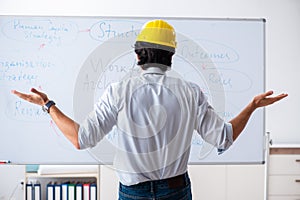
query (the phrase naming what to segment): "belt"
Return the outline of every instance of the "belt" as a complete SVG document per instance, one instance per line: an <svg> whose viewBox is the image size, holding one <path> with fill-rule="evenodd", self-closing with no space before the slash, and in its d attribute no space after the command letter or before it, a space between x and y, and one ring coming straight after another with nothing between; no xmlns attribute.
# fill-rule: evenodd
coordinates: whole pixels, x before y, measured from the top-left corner
<svg viewBox="0 0 300 200"><path fill-rule="evenodd" d="M189 185L190 181L187 171L186 173L173 177L164 179L141 182L137 184L129 186L126 186L120 183L120 187L123 188L130 188L145 187L149 187L161 185L166 185L168 188L173 189L181 187L185 187L185 186Z"/></svg>
<svg viewBox="0 0 300 200"><path fill-rule="evenodd" d="M169 188L174 188L183 187L187 185L188 183L187 184L188 180L188 175L189 174L185 173L184 174L169 178L163 180L167 181Z"/></svg>

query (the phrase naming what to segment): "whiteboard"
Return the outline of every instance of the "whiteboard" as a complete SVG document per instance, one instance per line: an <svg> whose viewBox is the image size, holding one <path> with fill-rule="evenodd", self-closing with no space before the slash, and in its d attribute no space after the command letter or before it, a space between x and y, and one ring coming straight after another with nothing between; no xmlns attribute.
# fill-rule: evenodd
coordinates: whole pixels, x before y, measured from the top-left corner
<svg viewBox="0 0 300 200"><path fill-rule="evenodd" d="M13 89L28 92L33 87L46 92L62 111L80 123L93 108L94 104L109 84L139 73L133 48L135 38L142 25L151 18L121 17L78 17L0 16L0 105L1 137L0 160L9 160L13 163L25 164L109 164L113 162L116 145L114 130L94 148L86 150L77 150L65 138L47 114L43 113L40 107L21 100L9 92ZM167 74L188 80L199 84L209 101L221 117L228 121L242 110L255 95L265 91L265 19L213 19L191 18L164 18L176 29L178 47L173 58L172 70ZM191 145L190 164L211 164L264 163L265 153L265 112L263 108L255 111L243 133L229 150L220 155L211 146L207 144L195 133Z"/></svg>

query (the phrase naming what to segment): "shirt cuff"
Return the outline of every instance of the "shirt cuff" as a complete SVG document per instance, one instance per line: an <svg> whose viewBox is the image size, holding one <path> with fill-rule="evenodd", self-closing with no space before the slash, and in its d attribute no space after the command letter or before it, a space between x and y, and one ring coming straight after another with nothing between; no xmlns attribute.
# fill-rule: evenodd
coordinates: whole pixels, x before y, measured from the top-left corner
<svg viewBox="0 0 300 200"><path fill-rule="evenodd" d="M225 122L224 127L224 132L225 132L224 134L226 135L225 140L223 145L217 149L218 155L219 155L225 152L233 143L233 131L232 124L227 122Z"/></svg>

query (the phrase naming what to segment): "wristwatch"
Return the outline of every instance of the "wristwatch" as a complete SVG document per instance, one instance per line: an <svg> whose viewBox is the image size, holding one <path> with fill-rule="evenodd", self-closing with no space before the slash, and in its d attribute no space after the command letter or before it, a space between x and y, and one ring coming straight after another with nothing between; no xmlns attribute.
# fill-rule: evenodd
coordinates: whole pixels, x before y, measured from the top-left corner
<svg viewBox="0 0 300 200"><path fill-rule="evenodd" d="M44 112L48 112L49 114L49 110L51 106L55 105L55 102L51 100L49 100L46 104L42 106L42 109Z"/></svg>

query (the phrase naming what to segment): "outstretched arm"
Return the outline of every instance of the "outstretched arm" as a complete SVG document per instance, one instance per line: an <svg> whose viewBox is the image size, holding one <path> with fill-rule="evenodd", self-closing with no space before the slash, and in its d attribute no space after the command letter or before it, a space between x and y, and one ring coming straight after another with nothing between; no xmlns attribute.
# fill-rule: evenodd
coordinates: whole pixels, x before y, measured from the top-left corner
<svg viewBox="0 0 300 200"><path fill-rule="evenodd" d="M276 102L288 96L287 94L282 94L272 97L269 96L273 94L273 91L269 91L256 96L255 96L251 102L234 118L230 121L228 121L232 124L233 130L233 140L236 140L245 127L251 115L257 108L267 106Z"/></svg>
<svg viewBox="0 0 300 200"><path fill-rule="evenodd" d="M80 147L78 141L78 134L79 124L67 116L54 105L50 107L49 113L55 123L61 131L76 148L79 149ZM42 106L46 104L49 100L46 94L39 91L33 88L31 90L32 93L28 94L22 93L15 90L12 90L11 92L21 98L29 102Z"/></svg>

